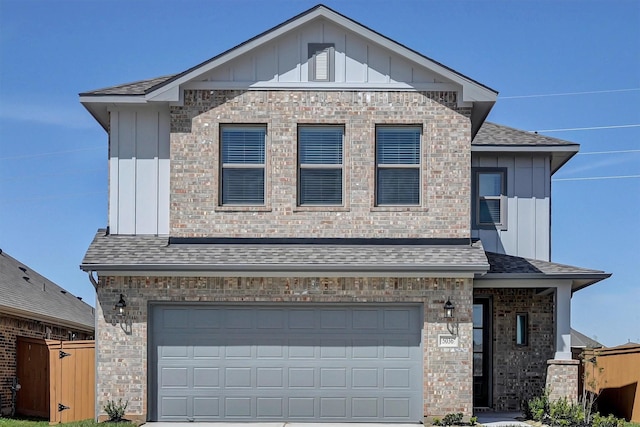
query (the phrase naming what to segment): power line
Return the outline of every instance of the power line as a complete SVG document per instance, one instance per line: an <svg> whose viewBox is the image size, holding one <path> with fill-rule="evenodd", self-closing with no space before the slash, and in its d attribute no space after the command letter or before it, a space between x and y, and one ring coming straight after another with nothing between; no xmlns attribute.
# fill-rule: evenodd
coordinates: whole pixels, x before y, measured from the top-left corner
<svg viewBox="0 0 640 427"><path fill-rule="evenodd" d="M640 88L629 88L627 89L618 89L595 91L573 92L556 93L548 94L520 95L512 96L500 96L499 98L500 100L507 99L518 99L529 98L548 97L561 96L582 95L591 94L612 93L625 92L636 91L640 91Z"/></svg>
<svg viewBox="0 0 640 427"><path fill-rule="evenodd" d="M8 202L21 202L28 201L51 200L66 199L70 198L81 197L92 195L100 194L104 195L108 193L105 191L100 192L95 192L75 193L71 193L59 195L45 196L29 198L25 198L5 199L1 201Z"/></svg>
<svg viewBox="0 0 640 427"><path fill-rule="evenodd" d="M46 156L76 152L95 150L103 149L103 147L92 147L90 148L76 149L72 150L68 150L53 152L34 154L23 155L6 157L1 157L0 160L9 160L40 157Z"/></svg>
<svg viewBox="0 0 640 427"><path fill-rule="evenodd" d="M552 129L548 129L533 131L529 131L532 132L540 133L543 132L555 132L574 131L593 130L608 129L629 128L640 127L640 124L630 124L628 125L622 125L600 126L592 127L570 128Z"/></svg>
<svg viewBox="0 0 640 427"><path fill-rule="evenodd" d="M626 175L624 176L607 176L593 177L571 178L555 178L551 180L553 181L578 181L593 180L616 179L623 179L640 178L640 175Z"/></svg>
<svg viewBox="0 0 640 427"><path fill-rule="evenodd" d="M640 152L640 150L637 150L634 149L630 150L619 150L607 151L591 152L577 153L577 155L589 155L608 154L629 153Z"/></svg>
<svg viewBox="0 0 640 427"><path fill-rule="evenodd" d="M46 177L52 177L85 174L97 172L103 172L107 171L103 168L96 168L94 169L89 169L73 171L56 173L42 174L29 175L25 175L3 178L3 181L15 181L32 179L36 179Z"/></svg>

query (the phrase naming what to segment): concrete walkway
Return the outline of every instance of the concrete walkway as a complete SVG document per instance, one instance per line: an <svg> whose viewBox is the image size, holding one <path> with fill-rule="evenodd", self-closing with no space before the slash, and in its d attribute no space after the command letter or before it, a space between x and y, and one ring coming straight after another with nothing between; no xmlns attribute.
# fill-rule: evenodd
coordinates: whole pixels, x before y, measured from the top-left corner
<svg viewBox="0 0 640 427"><path fill-rule="evenodd" d="M522 417L522 415L520 412L481 412L476 414L478 418L478 423L488 427L496 427L519 426L524 426L531 427L531 425L517 419Z"/></svg>
<svg viewBox="0 0 640 427"><path fill-rule="evenodd" d="M246 422L242 423L238 422L234 423L226 422L197 422L193 423L187 422L147 422L148 427L252 427L415 427L420 424L373 423L311 423L289 422ZM521 413L489 412L477 413L478 423L488 427L504 427L513 426L532 427L528 424L517 419L521 417Z"/></svg>

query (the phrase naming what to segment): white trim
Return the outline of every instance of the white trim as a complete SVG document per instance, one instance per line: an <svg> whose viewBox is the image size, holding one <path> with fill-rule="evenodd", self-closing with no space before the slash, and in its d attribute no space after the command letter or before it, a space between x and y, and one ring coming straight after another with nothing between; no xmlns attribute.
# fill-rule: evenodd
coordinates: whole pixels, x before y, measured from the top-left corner
<svg viewBox="0 0 640 427"><path fill-rule="evenodd" d="M449 83L407 83L403 82L381 83L353 82L283 82L261 81L193 81L182 84L182 89L189 90L223 90L238 89L245 90L249 89L256 90L290 90L295 89L307 91L315 90L330 91L350 90L367 91L450 91L460 92L461 86Z"/></svg>
<svg viewBox="0 0 640 427"><path fill-rule="evenodd" d="M119 277L126 276L157 277L252 277L386 277L409 278L454 278L469 279L474 277L474 272L464 272L449 270L430 270L415 272L400 272L392 270L371 272L359 271L351 271L347 272L339 271L289 271L285 270L281 271L247 271L231 270L225 271L221 270L217 271L198 270L190 271L174 271L168 270L164 271L152 270L98 270L92 270L97 272L99 276L115 276Z"/></svg>
<svg viewBox="0 0 640 427"><path fill-rule="evenodd" d="M473 286L474 289L501 288L535 288L546 287L571 286L573 280L569 279L562 279L547 277L548 278L530 279L525 278L521 279L514 278L512 279L481 279L475 278Z"/></svg>

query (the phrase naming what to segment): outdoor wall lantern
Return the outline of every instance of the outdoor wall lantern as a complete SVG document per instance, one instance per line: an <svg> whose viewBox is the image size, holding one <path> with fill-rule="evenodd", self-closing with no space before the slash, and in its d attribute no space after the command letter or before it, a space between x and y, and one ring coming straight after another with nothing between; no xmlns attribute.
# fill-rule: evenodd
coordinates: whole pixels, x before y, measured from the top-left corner
<svg viewBox="0 0 640 427"><path fill-rule="evenodd" d="M119 319L123 319L125 315L126 302L124 299L124 295L120 293L120 298L118 302L114 305L114 310L116 311L116 315Z"/></svg>
<svg viewBox="0 0 640 427"><path fill-rule="evenodd" d="M444 305L444 317L447 319L452 319L454 318L455 306L451 302L449 298L448 298L446 303Z"/></svg>

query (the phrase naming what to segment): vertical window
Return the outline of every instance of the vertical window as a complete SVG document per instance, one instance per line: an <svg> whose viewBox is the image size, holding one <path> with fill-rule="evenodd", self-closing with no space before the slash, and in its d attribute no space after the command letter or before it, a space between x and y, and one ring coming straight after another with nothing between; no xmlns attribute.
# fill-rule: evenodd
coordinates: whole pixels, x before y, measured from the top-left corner
<svg viewBox="0 0 640 427"><path fill-rule="evenodd" d="M516 345L520 346L524 346L528 345L528 313L516 313Z"/></svg>
<svg viewBox="0 0 640 427"><path fill-rule="evenodd" d="M420 157L421 126L403 127L379 126L376 131L376 205L420 205Z"/></svg>
<svg viewBox="0 0 640 427"><path fill-rule="evenodd" d="M221 205L264 205L265 173L265 150L266 126L235 126L229 125L221 127Z"/></svg>
<svg viewBox="0 0 640 427"><path fill-rule="evenodd" d="M298 205L343 205L343 142L344 128L337 126L299 126L298 133L299 169L298 192Z"/></svg>
<svg viewBox="0 0 640 427"><path fill-rule="evenodd" d="M310 43L308 46L308 57L309 81L330 82L334 81L334 61L335 51L333 43Z"/></svg>
<svg viewBox="0 0 640 427"><path fill-rule="evenodd" d="M506 197L505 170L476 170L475 181L475 211L476 225L481 226L495 226L506 227L506 211L505 207Z"/></svg>

